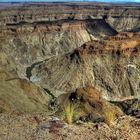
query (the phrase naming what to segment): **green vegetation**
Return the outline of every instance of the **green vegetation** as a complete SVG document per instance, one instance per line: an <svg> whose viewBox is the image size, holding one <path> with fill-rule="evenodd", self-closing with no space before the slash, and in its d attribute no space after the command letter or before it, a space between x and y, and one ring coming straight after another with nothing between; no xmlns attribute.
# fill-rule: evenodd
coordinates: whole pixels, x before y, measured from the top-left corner
<svg viewBox="0 0 140 140"><path fill-rule="evenodd" d="M33 63L31 66L27 67L26 72L26 76L30 81L30 79L32 75L32 70L35 66L40 64L47 60L46 58L45 60Z"/></svg>
<svg viewBox="0 0 140 140"><path fill-rule="evenodd" d="M32 72L31 72L33 68L31 67L27 67L26 72L26 77L30 80L31 75L32 77Z"/></svg>
<svg viewBox="0 0 140 140"><path fill-rule="evenodd" d="M54 99L56 98L50 90L46 88L43 89Z"/></svg>
<svg viewBox="0 0 140 140"><path fill-rule="evenodd" d="M40 62L36 62L29 67L27 67L26 71L26 75L29 80L30 80L30 79L32 75L32 69L37 65L42 63L44 61L38 61Z"/></svg>

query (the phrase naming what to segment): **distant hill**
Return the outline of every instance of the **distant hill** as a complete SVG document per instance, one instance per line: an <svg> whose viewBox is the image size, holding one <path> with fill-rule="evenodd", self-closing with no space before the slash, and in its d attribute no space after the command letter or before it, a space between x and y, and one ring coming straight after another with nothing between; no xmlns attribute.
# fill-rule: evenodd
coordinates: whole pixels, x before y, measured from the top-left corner
<svg viewBox="0 0 140 140"><path fill-rule="evenodd" d="M1 3L6 2L10 2L14 3L19 2L104 2L107 3L105 2L110 3L140 3L140 0L113 0L115 1L109 0L1 0L0 3L3 2Z"/></svg>

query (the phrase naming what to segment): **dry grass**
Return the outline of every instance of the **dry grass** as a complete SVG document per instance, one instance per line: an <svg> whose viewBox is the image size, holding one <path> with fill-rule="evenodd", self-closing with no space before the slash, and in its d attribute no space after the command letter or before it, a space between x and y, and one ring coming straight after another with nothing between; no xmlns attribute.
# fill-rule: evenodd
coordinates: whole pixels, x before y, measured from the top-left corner
<svg viewBox="0 0 140 140"><path fill-rule="evenodd" d="M108 110L104 112L105 116L105 122L108 126L112 126L113 122L115 118L115 112L111 110Z"/></svg>
<svg viewBox="0 0 140 140"><path fill-rule="evenodd" d="M131 127L130 120L128 119L129 120L125 120L122 125L123 132L124 131L128 131Z"/></svg>
<svg viewBox="0 0 140 140"><path fill-rule="evenodd" d="M124 125L124 130L127 131L130 129L130 122L128 120Z"/></svg>
<svg viewBox="0 0 140 140"><path fill-rule="evenodd" d="M64 115L63 113L64 120L69 124L72 124L76 119L78 115L77 111L75 110L77 110L79 105L77 104L79 103L75 103L68 101L67 104L66 103L64 107L63 105L63 111Z"/></svg>
<svg viewBox="0 0 140 140"><path fill-rule="evenodd" d="M61 106L60 105L60 110L56 112L69 124L70 124L74 122L79 119L79 118L84 120L85 121L90 121L97 122L105 120L105 122L109 125L107 126L111 126L117 113L119 112L118 109L108 102L100 97L100 93L97 90L90 86L88 86L84 88L80 88L76 90L76 97L73 95L73 98L76 98L76 99L71 101L69 97L71 97L72 95L72 94L66 94L60 97L61 100L59 101Z"/></svg>
<svg viewBox="0 0 140 140"><path fill-rule="evenodd" d="M73 105L70 103L68 103L64 108L65 118L68 124L71 124L73 122L74 110L74 105Z"/></svg>

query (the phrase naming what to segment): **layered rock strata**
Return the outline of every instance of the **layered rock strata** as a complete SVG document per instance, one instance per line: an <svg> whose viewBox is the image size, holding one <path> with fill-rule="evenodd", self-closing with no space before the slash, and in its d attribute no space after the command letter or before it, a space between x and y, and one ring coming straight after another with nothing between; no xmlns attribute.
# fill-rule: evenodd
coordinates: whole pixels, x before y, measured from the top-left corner
<svg viewBox="0 0 140 140"><path fill-rule="evenodd" d="M51 4L53 3L47 4L36 4L30 3L32 4L22 4L18 6L11 6L7 11L7 7L1 7L0 10L0 17L1 19L0 24L1 26L5 25L14 24L30 23L39 22L45 22L56 21L67 20L71 20L75 19L76 20L97 19L103 19L107 21L109 25L113 27L115 30L120 31L132 30L136 30L140 28L139 20L140 14L139 6L137 5L130 5L132 6L126 5L118 5L104 4L86 3L76 4L66 3L60 4L62 3Z"/></svg>
<svg viewBox="0 0 140 140"><path fill-rule="evenodd" d="M43 87L48 86L52 89L68 92L69 91L73 91L79 87L83 87L90 84L94 86L94 87L102 92L102 96L108 100L121 100L127 98L139 97L139 77L140 79L139 72L139 55L140 51L139 50L140 44L139 33L122 33L116 36L110 37L104 41L94 41L83 44L81 47L76 49L70 53L53 58L40 65L34 67L33 74L34 78L40 78L40 82Z"/></svg>
<svg viewBox="0 0 140 140"><path fill-rule="evenodd" d="M37 4L22 5L10 7L7 11L4 6L0 8L0 65L1 71L16 72L19 78L29 80L39 85L43 88L49 89L57 96L61 94L74 91L79 87L83 87L87 85L91 85L97 89L102 93L102 96L108 100L120 100L126 98L139 98L139 60L140 32L139 34L140 24L139 19L140 11L137 6L104 5L88 4L87 3L78 5L76 4L51 4Z"/></svg>

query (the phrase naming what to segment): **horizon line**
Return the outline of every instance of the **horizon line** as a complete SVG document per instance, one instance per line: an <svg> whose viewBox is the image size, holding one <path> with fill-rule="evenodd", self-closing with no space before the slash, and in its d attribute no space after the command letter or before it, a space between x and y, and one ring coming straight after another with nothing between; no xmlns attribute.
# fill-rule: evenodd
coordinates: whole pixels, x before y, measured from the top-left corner
<svg viewBox="0 0 140 140"><path fill-rule="evenodd" d="M117 2L113 1L103 1L89 0L81 0L67 1L63 0L65 1L61 0L63 1L59 0L61 1L56 0L52 1L50 0L46 1L42 0L43 1L29 0L28 1L26 0L24 1L0 1L0 3L32 3L30 2L39 3L68 3L73 2L71 3L79 2L83 2L84 3L88 2L91 3L89 2L94 3L94 2L97 3L136 3L140 4L140 2L134 1L135 2L129 1L115 1Z"/></svg>

